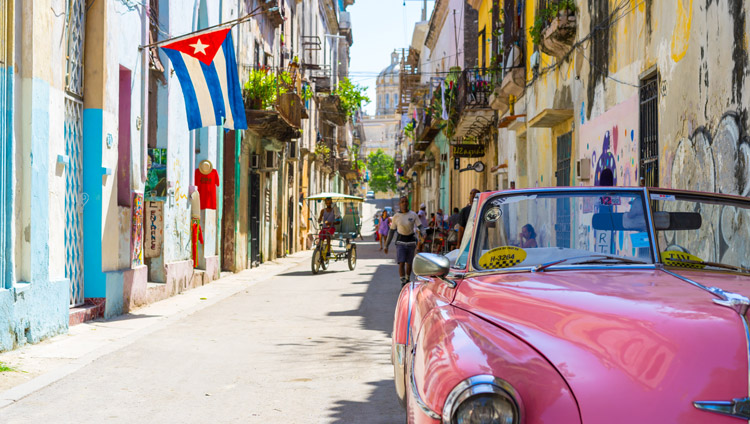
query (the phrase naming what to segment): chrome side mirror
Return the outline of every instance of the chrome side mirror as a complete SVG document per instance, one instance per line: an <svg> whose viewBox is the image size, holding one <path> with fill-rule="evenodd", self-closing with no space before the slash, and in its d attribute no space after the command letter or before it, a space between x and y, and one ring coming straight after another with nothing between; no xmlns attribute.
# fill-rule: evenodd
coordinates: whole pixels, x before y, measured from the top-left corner
<svg viewBox="0 0 750 424"><path fill-rule="evenodd" d="M444 256L430 253L418 253L413 261L413 271L417 276L428 277L443 277L448 274L450 267L450 260Z"/></svg>

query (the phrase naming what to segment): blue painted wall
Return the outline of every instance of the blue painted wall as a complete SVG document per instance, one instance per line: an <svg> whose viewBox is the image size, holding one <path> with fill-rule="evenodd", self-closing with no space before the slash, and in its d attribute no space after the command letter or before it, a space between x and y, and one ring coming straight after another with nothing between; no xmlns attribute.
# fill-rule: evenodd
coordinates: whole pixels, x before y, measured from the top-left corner
<svg viewBox="0 0 750 424"><path fill-rule="evenodd" d="M0 327L0 351L9 350L27 343L35 343L52 336L67 331L68 325L70 288L67 280L49 282L49 236L50 232L49 199L49 147L48 143L50 134L50 85L41 79L32 79L29 92L22 92L30 106L31 179L30 184L30 204L28 205L30 217L31 270L31 282L12 282L12 264L6 274L10 284L6 283L6 288L0 288L0 322L6 323ZM4 158L9 175L13 173L11 158ZM6 199L6 210L12 210L14 198ZM11 143L13 130L8 129L6 142ZM11 118L12 111L3 109L0 112Z"/></svg>
<svg viewBox="0 0 750 424"><path fill-rule="evenodd" d="M103 214L102 199L102 157L103 135L103 113L101 109L83 109L83 190L89 197L83 212L83 235L84 259L83 263L84 279L84 298L106 298L106 278L102 268L102 218Z"/></svg>

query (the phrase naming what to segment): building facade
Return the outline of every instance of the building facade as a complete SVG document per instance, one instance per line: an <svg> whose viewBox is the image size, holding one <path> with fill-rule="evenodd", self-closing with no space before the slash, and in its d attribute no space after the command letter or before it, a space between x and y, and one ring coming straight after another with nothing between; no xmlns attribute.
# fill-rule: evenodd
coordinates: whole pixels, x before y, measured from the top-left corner
<svg viewBox="0 0 750 424"><path fill-rule="evenodd" d="M334 189L348 192L360 178L344 153L355 144L353 121L336 107L335 85L349 71L332 65L340 61L347 64L352 28L344 9L354 1L251 1L234 4L204 0L163 0L102 2L0 0L1 40L0 121L5 135L0 142L4 164L0 169L0 194L6 207L0 209L0 252L0 320L7 323L0 332L0 352L68 331L68 326L97 317L109 318L217 279L221 270L236 272L305 248L301 196ZM264 67L269 73L292 80L274 103L256 111L252 97L244 97L249 129L233 131L219 126L189 130L184 95L173 66L159 45L168 39L243 18L231 29L240 82L243 86L252 71ZM311 154L322 139L340 154L320 161ZM205 190L207 177L214 189Z"/></svg>

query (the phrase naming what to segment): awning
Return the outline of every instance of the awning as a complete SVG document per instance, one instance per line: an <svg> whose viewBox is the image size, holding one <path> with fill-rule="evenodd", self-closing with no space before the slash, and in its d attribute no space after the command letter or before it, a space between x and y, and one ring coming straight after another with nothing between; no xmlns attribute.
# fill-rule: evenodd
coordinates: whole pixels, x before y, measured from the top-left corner
<svg viewBox="0 0 750 424"><path fill-rule="evenodd" d="M324 200L329 197L331 198L333 202L353 201L358 202L363 202L365 198L355 196L338 193L328 192L319 193L306 198L308 200Z"/></svg>

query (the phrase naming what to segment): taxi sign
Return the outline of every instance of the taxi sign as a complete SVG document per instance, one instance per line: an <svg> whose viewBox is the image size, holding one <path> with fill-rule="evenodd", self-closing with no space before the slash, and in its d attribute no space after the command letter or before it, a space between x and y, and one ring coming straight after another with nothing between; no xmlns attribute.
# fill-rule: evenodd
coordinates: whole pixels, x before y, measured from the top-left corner
<svg viewBox="0 0 750 424"><path fill-rule="evenodd" d="M479 260L479 265L485 269L496 269L512 267L524 261L527 255L526 251L520 248L511 246L502 246L493 249L483 254Z"/></svg>
<svg viewBox="0 0 750 424"><path fill-rule="evenodd" d="M690 262L704 262L701 258L688 253L676 251L663 251L660 255L662 261L665 265L679 267L697 269L701 269L705 268L705 264L695 263Z"/></svg>

